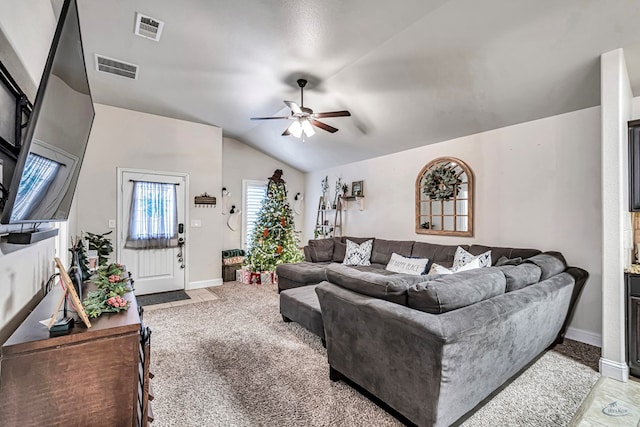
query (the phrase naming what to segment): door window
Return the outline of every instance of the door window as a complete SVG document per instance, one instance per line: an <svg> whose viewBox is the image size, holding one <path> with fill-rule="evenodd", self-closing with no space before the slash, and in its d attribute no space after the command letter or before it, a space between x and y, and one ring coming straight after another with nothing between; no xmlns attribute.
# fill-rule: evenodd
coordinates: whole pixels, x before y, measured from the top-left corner
<svg viewBox="0 0 640 427"><path fill-rule="evenodd" d="M178 230L176 184L140 181L135 181L134 183L129 222L129 230L125 247L132 249L154 249L176 247L178 238Z"/></svg>

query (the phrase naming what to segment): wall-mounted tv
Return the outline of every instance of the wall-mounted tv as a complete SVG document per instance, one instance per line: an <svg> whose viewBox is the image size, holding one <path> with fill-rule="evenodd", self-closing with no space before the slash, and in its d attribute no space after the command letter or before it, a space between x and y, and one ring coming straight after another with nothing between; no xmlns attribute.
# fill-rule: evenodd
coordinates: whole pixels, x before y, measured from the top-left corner
<svg viewBox="0 0 640 427"><path fill-rule="evenodd" d="M76 0L65 0L31 114L10 186L8 199L3 210L0 222L4 224L38 223L67 220L95 113L89 87L85 65Z"/></svg>

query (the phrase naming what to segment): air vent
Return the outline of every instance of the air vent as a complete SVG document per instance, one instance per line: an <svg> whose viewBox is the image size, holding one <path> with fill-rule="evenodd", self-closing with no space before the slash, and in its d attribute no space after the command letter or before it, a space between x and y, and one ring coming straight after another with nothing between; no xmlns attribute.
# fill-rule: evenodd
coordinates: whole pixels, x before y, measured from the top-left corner
<svg viewBox="0 0 640 427"><path fill-rule="evenodd" d="M164 24L165 23L154 18L144 15L140 13L136 13L136 20L135 29L134 33L139 36L150 39L155 41L159 41Z"/></svg>
<svg viewBox="0 0 640 427"><path fill-rule="evenodd" d="M138 70L138 66L133 64L127 63L118 60L95 54L96 62L96 69L102 72L109 73L133 79L137 79Z"/></svg>

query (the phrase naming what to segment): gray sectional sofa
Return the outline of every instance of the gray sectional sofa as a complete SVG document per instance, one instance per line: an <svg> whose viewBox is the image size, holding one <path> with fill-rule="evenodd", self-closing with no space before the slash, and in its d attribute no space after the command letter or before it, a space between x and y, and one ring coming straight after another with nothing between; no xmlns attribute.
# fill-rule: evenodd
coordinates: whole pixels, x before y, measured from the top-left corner
<svg viewBox="0 0 640 427"><path fill-rule="evenodd" d="M392 253L429 259L446 267L452 264L457 245L450 246L408 241L374 240L370 266L356 267L341 265L346 239L361 243L368 238L342 238L311 240L305 250L305 263L279 265L277 270L283 318L296 321L321 336L326 343L331 379L346 378L379 399L410 422L422 426L446 426L455 423L537 358L549 347L562 338L581 290L589 274L580 268L568 267L562 255L556 252L543 253L539 250L459 245L476 256L491 249L493 265L503 256L507 259L523 258L518 265L493 266L449 275L413 275L393 273L384 269Z"/></svg>

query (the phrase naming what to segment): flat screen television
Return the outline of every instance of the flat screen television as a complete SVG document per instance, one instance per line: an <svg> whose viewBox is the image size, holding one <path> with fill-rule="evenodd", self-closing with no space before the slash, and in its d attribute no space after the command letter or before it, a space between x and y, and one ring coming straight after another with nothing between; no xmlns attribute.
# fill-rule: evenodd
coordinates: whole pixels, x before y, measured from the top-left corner
<svg viewBox="0 0 640 427"><path fill-rule="evenodd" d="M18 224L50 222L67 220L95 113L86 72L76 0L65 0L31 114L9 188L9 194L0 221L4 224Z"/></svg>

